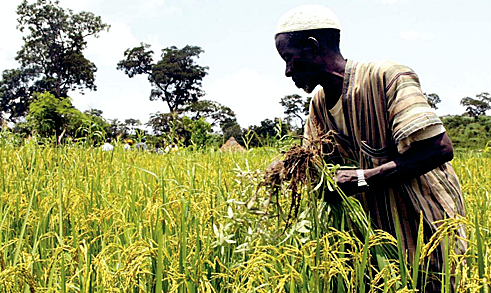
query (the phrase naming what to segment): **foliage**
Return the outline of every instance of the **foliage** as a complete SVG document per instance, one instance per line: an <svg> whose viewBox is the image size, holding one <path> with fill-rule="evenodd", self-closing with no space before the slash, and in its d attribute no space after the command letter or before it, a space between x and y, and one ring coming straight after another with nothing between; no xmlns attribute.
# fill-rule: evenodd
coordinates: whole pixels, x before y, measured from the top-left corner
<svg viewBox="0 0 491 293"><path fill-rule="evenodd" d="M477 119L472 117L455 115L457 116L443 116L441 119L452 142L455 149L482 149L491 138L491 116L478 116Z"/></svg>
<svg viewBox="0 0 491 293"><path fill-rule="evenodd" d="M127 138L133 136L144 136L146 132L145 130L141 129L142 124L140 120L132 118L124 119L124 121L119 121L121 120L117 119L111 119L106 122L104 128L106 132L108 137L113 138Z"/></svg>
<svg viewBox="0 0 491 293"><path fill-rule="evenodd" d="M56 98L53 94L46 92L41 94L36 92L34 95L33 102L30 104L27 116L27 121L33 131L43 137L49 137L53 135L61 139L62 134L66 133L75 137L75 133L81 124L83 119L83 114L73 107L70 98Z"/></svg>
<svg viewBox="0 0 491 293"><path fill-rule="evenodd" d="M475 100L474 98L466 97L461 100L460 104L465 107L466 107L466 111L465 114L476 119L477 120L479 116L485 115L486 111L490 109L491 109L491 97L489 93L485 92L484 92L480 94L477 94Z"/></svg>
<svg viewBox="0 0 491 293"><path fill-rule="evenodd" d="M127 49L124 53L125 59L118 62L117 69L124 71L130 78L140 74L146 74L153 88L150 95L150 100L161 100L167 103L170 112L175 112L181 109L185 105L197 102L197 100L205 94L201 89L201 82L207 73L208 67L203 67L195 63L194 58L198 58L203 51L200 47L188 45L180 49L174 46L169 47L162 50L161 60L153 64L153 52L148 44L141 43L141 45L131 49Z"/></svg>
<svg viewBox="0 0 491 293"><path fill-rule="evenodd" d="M248 133L249 133L245 139L247 142L248 147L269 146L277 146L277 143L290 133L290 125L278 118L273 119L275 120L267 119L260 122L260 125L253 125L248 128Z"/></svg>
<svg viewBox="0 0 491 293"><path fill-rule="evenodd" d="M102 110L94 109L89 109L85 111L84 110L84 114L88 115L92 117L96 117L99 118L104 119L102 113L103 115L103 111Z"/></svg>
<svg viewBox="0 0 491 293"><path fill-rule="evenodd" d="M94 109L90 109L85 111L83 117L81 125L77 128L77 137L79 141L85 144L94 146L102 144L110 130L110 126L108 122L102 116L103 112L102 110Z"/></svg>
<svg viewBox="0 0 491 293"><path fill-rule="evenodd" d="M223 142L226 142L230 137L234 137L239 144L243 145L244 143L242 139L244 132L240 125L238 124L236 120L227 120L221 125L223 137Z"/></svg>
<svg viewBox="0 0 491 293"><path fill-rule="evenodd" d="M191 104L183 108L181 115L185 115L193 120L197 120L203 117L207 122L211 124L212 128L219 126L222 134L223 142L227 141L232 136L236 138L240 144L243 133L242 129L238 123L235 114L232 109L217 102L206 100L202 100Z"/></svg>
<svg viewBox="0 0 491 293"><path fill-rule="evenodd" d="M18 21L18 29L22 32L27 34L23 36L24 44L17 54L16 59L21 63L21 70L30 70L35 76L34 91L48 91L54 94L57 98L66 97L69 91L77 89L82 91L86 88L96 90L94 80L95 64L84 57L83 52L87 45L87 38L91 36L98 37L100 32L109 29L108 25L103 23L100 17L88 12L73 13L72 10L60 7L58 1L40 0L32 4L28 4L27 0L25 0L17 7Z"/></svg>
<svg viewBox="0 0 491 293"><path fill-rule="evenodd" d="M0 125L0 147L6 148L7 147L17 147L21 146L24 140L24 138L21 133L16 133L10 130L8 127Z"/></svg>
<svg viewBox="0 0 491 293"><path fill-rule="evenodd" d="M166 133L170 134L171 133L179 132L181 130L177 124L180 120L176 114L177 113L165 113L157 112L151 114L149 120L146 125L152 128L154 134L158 135L162 135Z"/></svg>
<svg viewBox="0 0 491 293"><path fill-rule="evenodd" d="M141 121L139 119L129 118L124 120L124 126L126 130L127 130L129 134L136 134L137 130L138 132L138 127L142 125Z"/></svg>
<svg viewBox="0 0 491 293"><path fill-rule="evenodd" d="M162 144L167 145L177 143L186 146L192 145L198 148L203 148L213 142L211 124L205 121L204 117L194 120L186 116L178 116L174 113L162 113L158 112L153 114L152 114L147 124L148 126L152 127L154 134L163 140Z"/></svg>
<svg viewBox="0 0 491 293"><path fill-rule="evenodd" d="M222 126L234 123L236 123L236 118L235 114L232 109L217 102L208 100L201 100L194 103L192 103L184 107L180 112L180 114L188 117L194 120L198 120L203 117L213 127L220 126L223 133L224 127Z"/></svg>
<svg viewBox="0 0 491 293"><path fill-rule="evenodd" d="M33 73L28 70L13 69L11 70L4 70L2 74L2 78L0 81L0 118L3 118L11 122L16 122L23 117L24 117L28 109L32 97L31 88L29 82L33 76Z"/></svg>
<svg viewBox="0 0 491 293"><path fill-rule="evenodd" d="M17 53L16 60L20 62L21 68L4 70L0 82L0 112L2 116L12 122L17 122L26 116L33 92L50 92L58 98L67 97L69 91L79 89L82 93L84 89L96 90L94 73L97 69L94 63L84 57L83 52L87 45L87 38L91 36L97 37L101 31L109 29L109 25L102 23L101 18L89 12L82 12L75 14L71 10L60 7L58 1L46 0L38 0L31 4L24 0L17 8L19 32L24 33L23 39L24 44Z"/></svg>
<svg viewBox="0 0 491 293"><path fill-rule="evenodd" d="M204 117L202 117L197 120L193 120L184 115L182 120L184 129L187 131L187 136L185 137L184 144L187 145L191 145L197 148L205 148L211 140L211 134L210 136L211 129L211 125L204 120Z"/></svg>
<svg viewBox="0 0 491 293"><path fill-rule="evenodd" d="M77 129L76 134L78 142L91 146L99 145L103 143L106 135L103 126L100 125L89 116L84 115L81 124Z"/></svg>
<svg viewBox="0 0 491 293"><path fill-rule="evenodd" d="M146 125L152 128L154 134L165 138L166 143L172 143L178 140L185 145L195 144L197 140L189 138L193 135L193 129L191 121L195 121L196 125L200 125L204 122L210 125L210 128L206 127L202 128L198 127L199 131L206 130L208 139L204 140L212 144L221 143L214 139L210 139L213 128L219 126L221 130L222 143L232 136L240 138L242 135L242 130L235 117L235 113L228 107L213 101L206 100L202 100L186 106L178 112L164 113L159 112L151 114L150 118ZM213 136L218 139L218 133Z"/></svg>
<svg viewBox="0 0 491 293"><path fill-rule="evenodd" d="M306 122L306 118L309 114L309 109L311 97L304 98L299 95L295 94L293 95L287 95L281 99L280 103L284 108L284 112L287 116L287 120L296 120L300 121L300 127L296 126L299 130L299 134L303 134L304 126Z"/></svg>
<svg viewBox="0 0 491 293"><path fill-rule="evenodd" d="M121 136L124 138L128 136L129 132L130 131L126 128L124 123L120 121L116 118L117 119L110 119L109 122L109 128L107 132L108 136L112 138L117 138L115 137Z"/></svg>
<svg viewBox="0 0 491 293"><path fill-rule="evenodd" d="M430 94L424 93L424 96L426 99L431 108L435 109L436 110L438 109L437 104L441 102L441 101L440 97L436 94L434 93Z"/></svg>

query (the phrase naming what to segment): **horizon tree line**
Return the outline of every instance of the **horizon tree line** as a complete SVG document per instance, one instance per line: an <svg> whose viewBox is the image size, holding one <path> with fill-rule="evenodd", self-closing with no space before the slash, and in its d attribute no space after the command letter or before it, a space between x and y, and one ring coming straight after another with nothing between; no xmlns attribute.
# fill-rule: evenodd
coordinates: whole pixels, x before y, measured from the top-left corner
<svg viewBox="0 0 491 293"><path fill-rule="evenodd" d="M17 28L21 34L24 42L15 58L20 63L18 68L3 70L0 80L0 121L17 124L25 132L34 132L44 136L55 135L59 143L66 135L75 137L94 129L106 135L114 135L114 129L126 133L128 129L138 129L142 123L131 118L126 119L123 127L117 119L110 123L103 118L100 110L92 109L82 113L73 106L68 94L73 91L83 92L87 90L96 91L95 76L97 66L83 55L87 45L87 40L92 37L97 38L104 32L109 32L110 26L102 21L101 17L85 11L74 13L71 9L61 8L58 0L38 0L31 4L24 0L17 8L18 22ZM264 119L259 126L253 125L245 129L241 128L232 109L213 101L204 99L205 93L202 89L202 80L208 73L208 67L195 63L204 50L197 46L187 45L180 49L174 46L160 50L160 56L154 60L155 53L149 44L140 43L140 45L126 50L123 54L123 59L117 63L116 69L122 71L130 78L140 75L145 75L152 87L148 97L151 101L159 100L165 103L169 111L152 113L146 126L151 127L155 134L173 133L185 138L190 135L186 129L210 129L209 132L222 133L225 139L232 135L242 142L242 136L251 130L266 136L272 135L274 120ZM284 109L285 119L281 122L289 131L301 136L305 124L311 98L294 94L283 97L280 102ZM464 115L477 119L491 109L491 95L483 91L474 98L464 97L460 103L465 109ZM431 108L438 109L437 104L442 101L436 93L425 94L424 94Z"/></svg>

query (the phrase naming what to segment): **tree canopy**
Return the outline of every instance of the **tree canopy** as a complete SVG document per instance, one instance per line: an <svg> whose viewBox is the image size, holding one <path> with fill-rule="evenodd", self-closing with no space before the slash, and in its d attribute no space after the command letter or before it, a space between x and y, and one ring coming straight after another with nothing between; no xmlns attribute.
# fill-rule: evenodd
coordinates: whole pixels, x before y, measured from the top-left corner
<svg viewBox="0 0 491 293"><path fill-rule="evenodd" d="M12 70L4 70L2 74L2 78L0 81L0 116L11 122L15 122L19 119L25 116L32 98L32 91L29 84L31 77L30 70L10 69Z"/></svg>
<svg viewBox="0 0 491 293"><path fill-rule="evenodd" d="M424 95L427 101L431 108L432 108L436 110L439 108L436 105L441 102L441 101L440 97L436 94L435 93L429 94L424 93Z"/></svg>
<svg viewBox="0 0 491 293"><path fill-rule="evenodd" d="M223 129L224 125L229 124L236 121L236 117L234 111L230 108L217 102L208 100L201 100L186 106L182 109L181 113L186 116L194 120L198 120L203 117L212 127L219 126Z"/></svg>
<svg viewBox="0 0 491 293"><path fill-rule="evenodd" d="M124 59L117 63L117 69L124 71L130 78L140 74L144 74L148 75L148 79L153 87L150 94L150 100L161 100L167 103L170 112L176 112L185 105L197 102L200 97L204 96L201 86L202 79L207 75L208 67L203 67L195 63L195 58L199 58L199 55L204 52L200 47L188 45L180 49L174 46L169 47L162 50L161 58L158 62L154 63L152 56L154 52L150 49L150 45L142 43L140 46L128 49L124 53Z"/></svg>
<svg viewBox="0 0 491 293"><path fill-rule="evenodd" d="M81 123L83 119L83 114L73 107L70 98L57 98L52 94L48 92L43 93L35 93L33 102L29 105L29 111L27 117L27 121L33 131L34 131L43 137L48 137L54 135L60 140L65 132L74 135L78 127Z"/></svg>
<svg viewBox="0 0 491 293"><path fill-rule="evenodd" d="M46 0L38 0L31 4L25 0L17 7L18 21L17 29L23 34L24 44L17 53L16 59L20 64L20 68L7 70L3 72L0 84L0 95L2 99L2 114L12 121L24 116L31 100L30 96L35 92L43 92L47 91L53 94L56 98L67 97L69 92L73 90L96 90L95 79L96 66L82 54L87 45L87 38L91 36L98 37L100 32L109 29L109 25L102 22L100 17L88 12L75 13L71 10L60 7L58 1Z"/></svg>
<svg viewBox="0 0 491 293"><path fill-rule="evenodd" d="M102 22L100 17L88 12L75 13L71 10L60 7L58 1L40 0L32 4L28 4L27 0L25 0L17 7L18 21L18 30L28 33L23 36L24 44L17 55L16 60L20 62L22 69L30 69L35 72L36 80L35 85L36 91L46 90L54 94L56 98L65 97L69 91L77 89L82 91L86 88L96 90L94 73L97 69L94 63L84 57L83 52L87 45L87 37L91 36L98 37L101 31L109 29L109 25Z"/></svg>
<svg viewBox="0 0 491 293"><path fill-rule="evenodd" d="M259 123L261 125L254 125L248 127L249 138L244 139L249 140L247 144L250 146L266 146L271 145L282 137L286 135L290 132L290 124L285 122L278 118L274 118L274 120L269 119L265 119Z"/></svg>
<svg viewBox="0 0 491 293"><path fill-rule="evenodd" d="M489 93L485 92L479 94L477 94L475 99L470 97L466 97L461 100L460 104L466 108L464 115L465 114L476 119L480 116L485 114L487 110L491 109L491 97Z"/></svg>
<svg viewBox="0 0 491 293"><path fill-rule="evenodd" d="M288 95L282 98L280 103L284 108L284 112L286 115L287 119L290 123L295 120L300 121L300 126L296 128L302 133L306 122L306 118L309 114L309 108L311 97L307 97L305 98L297 94L292 95Z"/></svg>
<svg viewBox="0 0 491 293"><path fill-rule="evenodd" d="M152 114L146 126L151 126L155 135L164 137L165 143L170 144L178 142L186 146L193 145L197 146L199 149L207 145L205 144L211 140L211 124L205 121L203 116L197 119L192 119L186 116L177 116L176 112L164 113L157 112Z"/></svg>

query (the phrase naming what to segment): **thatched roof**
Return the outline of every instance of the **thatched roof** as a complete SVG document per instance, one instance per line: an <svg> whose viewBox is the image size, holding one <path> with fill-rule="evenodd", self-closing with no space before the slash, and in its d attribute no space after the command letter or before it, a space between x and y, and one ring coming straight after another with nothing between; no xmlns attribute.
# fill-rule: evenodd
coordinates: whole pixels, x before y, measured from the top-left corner
<svg viewBox="0 0 491 293"><path fill-rule="evenodd" d="M245 151L245 148L240 145L235 139L232 135L227 141L220 149L220 151L237 151L241 152Z"/></svg>

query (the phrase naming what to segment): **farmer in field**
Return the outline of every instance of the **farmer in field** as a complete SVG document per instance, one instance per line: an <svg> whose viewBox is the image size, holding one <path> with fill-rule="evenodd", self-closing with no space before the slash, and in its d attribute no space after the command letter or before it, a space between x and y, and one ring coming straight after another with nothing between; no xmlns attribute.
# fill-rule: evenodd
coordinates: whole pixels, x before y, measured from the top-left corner
<svg viewBox="0 0 491 293"><path fill-rule="evenodd" d="M112 144L111 143L111 138L107 138L105 143L106 144L102 145L102 150L105 151L112 151L114 148Z"/></svg>
<svg viewBox="0 0 491 293"><path fill-rule="evenodd" d="M128 151L126 150L131 150L133 145L133 141L132 139L128 139L126 142L126 143L123 148L123 150Z"/></svg>
<svg viewBox="0 0 491 293"><path fill-rule="evenodd" d="M421 214L424 222L424 239L426 244L437 228L436 221L464 214L464 206L458 179L449 162L453 157L453 149L442 123L425 99L417 76L409 67L391 62L362 63L346 59L341 55L339 44L341 27L337 18L331 10L319 5L309 5L296 8L286 13L278 22L275 37L276 47L281 57L286 63L285 75L292 78L296 86L310 93L320 85L311 102L309 118L305 130L305 140L307 145L330 131L334 132L335 148L324 153L332 153L328 158L344 166L356 161L359 169L337 171L335 181L347 195L354 195L359 199L373 221L378 227L396 236L396 227L401 227L404 247L411 262L415 251ZM443 244L432 255L431 262L428 269L433 273L433 281L426 288L426 292L440 292L440 277L444 264ZM462 250L465 246L461 241L456 248ZM462 228L459 233L464 236Z"/></svg>
<svg viewBox="0 0 491 293"><path fill-rule="evenodd" d="M142 138L140 142L136 144L136 149L140 151L145 151L147 150L146 139L147 138Z"/></svg>

